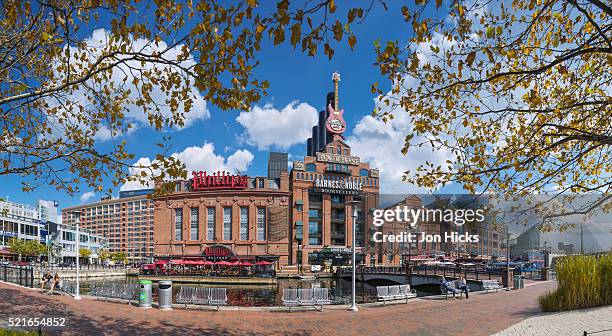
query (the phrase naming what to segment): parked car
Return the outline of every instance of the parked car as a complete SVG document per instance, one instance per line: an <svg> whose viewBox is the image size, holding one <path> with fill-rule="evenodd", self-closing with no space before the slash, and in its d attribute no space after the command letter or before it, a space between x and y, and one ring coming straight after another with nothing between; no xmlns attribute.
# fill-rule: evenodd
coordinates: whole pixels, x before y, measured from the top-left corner
<svg viewBox="0 0 612 336"><path fill-rule="evenodd" d="M3 260L1 261L0 262L0 266L6 266L11 265L11 262L9 261Z"/></svg>

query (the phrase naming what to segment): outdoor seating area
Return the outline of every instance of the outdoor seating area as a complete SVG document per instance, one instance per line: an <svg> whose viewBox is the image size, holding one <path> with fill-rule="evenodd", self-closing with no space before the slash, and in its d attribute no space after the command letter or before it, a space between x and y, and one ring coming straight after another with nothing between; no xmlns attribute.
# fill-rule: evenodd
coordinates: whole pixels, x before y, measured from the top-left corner
<svg viewBox="0 0 612 336"><path fill-rule="evenodd" d="M321 311L323 306L323 305L327 305L332 303L329 293L329 288L304 288L300 289L294 288L285 288L283 291L282 301L284 306L288 307L291 311L291 307L302 306L320 306Z"/></svg>
<svg viewBox="0 0 612 336"><path fill-rule="evenodd" d="M200 287L180 286L176 296L176 303L184 304L187 310L187 304L217 306L217 311L220 305L227 305L227 288L206 288Z"/></svg>
<svg viewBox="0 0 612 336"><path fill-rule="evenodd" d="M482 280L482 285L485 292L486 293L493 290L497 292L498 290L502 288L502 285L496 280Z"/></svg>
<svg viewBox="0 0 612 336"><path fill-rule="evenodd" d="M138 295L139 284L125 284L103 283L100 284L93 284L88 293L88 295L99 297L108 298L115 298L127 300L130 304L132 300L137 300Z"/></svg>
<svg viewBox="0 0 612 336"><path fill-rule="evenodd" d="M409 298L415 298L417 295L415 290L410 288L410 285L394 285L392 286L377 286L376 289L377 293L378 301L382 301L385 305L387 301L402 300L406 300L407 303Z"/></svg>
<svg viewBox="0 0 612 336"><path fill-rule="evenodd" d="M448 294L452 294L454 298L456 294L459 294L461 298L462 297L464 292L458 283L458 280L453 281L449 281L446 287L442 285L440 287L442 294L445 295L445 299L448 299ZM468 290L469 292L469 287Z"/></svg>
<svg viewBox="0 0 612 336"><path fill-rule="evenodd" d="M263 261L251 262L243 260L228 261L224 260L215 262L207 260L171 259L173 260L159 260L152 264L146 264L141 267L139 271L139 275L162 276L196 276L219 277L265 277L272 278L276 276L273 263L268 261Z"/></svg>

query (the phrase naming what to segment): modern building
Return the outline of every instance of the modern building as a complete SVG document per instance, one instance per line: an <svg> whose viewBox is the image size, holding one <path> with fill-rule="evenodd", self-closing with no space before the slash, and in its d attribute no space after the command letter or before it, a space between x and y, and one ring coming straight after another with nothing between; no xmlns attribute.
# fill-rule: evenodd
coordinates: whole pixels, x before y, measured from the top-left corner
<svg viewBox="0 0 612 336"><path fill-rule="evenodd" d="M41 234L44 228L39 215L37 208L30 205L6 201L0 201L0 257L5 258L14 259L18 256L8 249L8 243L11 238L17 238L25 240L34 240L44 243L44 239L41 238Z"/></svg>
<svg viewBox="0 0 612 336"><path fill-rule="evenodd" d="M537 226L533 226L516 237L516 244L512 246L511 251L512 258L519 257L524 253L528 251L540 250L542 246L541 245L541 232Z"/></svg>
<svg viewBox="0 0 612 336"><path fill-rule="evenodd" d="M54 222L58 222L58 202L54 201L38 200L37 203L37 210L39 218L42 222L50 221Z"/></svg>
<svg viewBox="0 0 612 336"><path fill-rule="evenodd" d="M67 208L62 210L63 223L71 227L75 225L78 218L81 227L98 236L104 237L108 245L108 249L110 253L123 252L128 256L128 261L138 263L151 261L153 257L153 239L154 211L153 202L150 198L151 190L134 196L100 200L99 202Z"/></svg>
<svg viewBox="0 0 612 336"><path fill-rule="evenodd" d="M46 241L49 251L49 255L48 260L53 263L69 263L76 262L76 258L79 253L76 247L76 228L77 227L48 221L44 223L44 236L40 238ZM79 245L79 250L84 249L88 249L91 253L88 259L87 263L97 263L99 258L98 253L100 249L107 248L106 241L103 237L90 233L87 229L79 228L79 234L80 238Z"/></svg>
<svg viewBox="0 0 612 336"><path fill-rule="evenodd" d="M154 199L155 228L154 235L155 257L162 258L204 257L211 259L237 257L241 259L264 260L286 264L289 256L288 247L288 232L290 195L288 173L280 170L278 178L273 179L266 177L250 177L242 175L231 175L227 172L192 172L192 179L175 182L175 192Z"/></svg>
<svg viewBox="0 0 612 336"><path fill-rule="evenodd" d="M281 172L288 172L288 154L286 153L270 152L268 162L268 179L279 179Z"/></svg>

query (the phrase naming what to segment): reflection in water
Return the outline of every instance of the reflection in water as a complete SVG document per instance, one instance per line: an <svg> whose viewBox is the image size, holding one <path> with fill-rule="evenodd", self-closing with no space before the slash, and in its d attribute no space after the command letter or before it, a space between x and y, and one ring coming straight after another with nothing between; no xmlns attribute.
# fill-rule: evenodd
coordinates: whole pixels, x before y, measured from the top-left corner
<svg viewBox="0 0 612 336"><path fill-rule="evenodd" d="M351 299L351 282L347 280L335 278L322 278L315 280L283 279L278 279L276 284L270 285L246 285L224 284L211 284L173 283L173 298L175 298L179 287L184 286L207 287L222 287L227 288L228 301L228 305L237 306L278 306L282 305L282 290L285 288L329 288L333 299L333 304L349 304ZM358 303L372 302L377 302L376 291L376 286L393 285L398 284L390 281L379 281L370 283L362 282L357 282L356 286L357 296L356 298ZM110 278L104 278L81 280L81 294L87 294L92 284L113 283L119 284L128 283L138 283L137 277L132 276L125 278L116 277ZM418 297L439 294L439 286L417 286L416 288ZM153 300L157 302L157 283L153 284Z"/></svg>

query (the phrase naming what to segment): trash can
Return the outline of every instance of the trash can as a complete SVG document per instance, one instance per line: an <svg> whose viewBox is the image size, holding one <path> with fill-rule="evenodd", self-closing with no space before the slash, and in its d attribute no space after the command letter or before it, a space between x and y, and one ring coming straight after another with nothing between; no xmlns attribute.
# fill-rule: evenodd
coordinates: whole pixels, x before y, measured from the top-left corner
<svg viewBox="0 0 612 336"><path fill-rule="evenodd" d="M142 308L151 308L152 306L152 281L148 280L140 280L139 282L140 286L139 291L139 304L138 306Z"/></svg>
<svg viewBox="0 0 612 336"><path fill-rule="evenodd" d="M172 281L159 281L159 309L162 310L172 310Z"/></svg>
<svg viewBox="0 0 612 336"><path fill-rule="evenodd" d="M521 283L522 279L520 275L514 275L513 278L513 289L517 290L518 289L522 288L521 285Z"/></svg>
<svg viewBox="0 0 612 336"><path fill-rule="evenodd" d="M520 284L519 288L522 289L524 288L524 277L522 276L520 276Z"/></svg>

